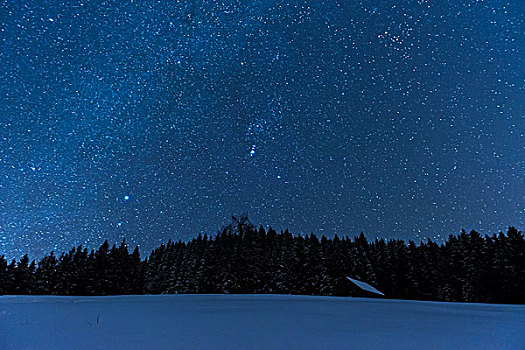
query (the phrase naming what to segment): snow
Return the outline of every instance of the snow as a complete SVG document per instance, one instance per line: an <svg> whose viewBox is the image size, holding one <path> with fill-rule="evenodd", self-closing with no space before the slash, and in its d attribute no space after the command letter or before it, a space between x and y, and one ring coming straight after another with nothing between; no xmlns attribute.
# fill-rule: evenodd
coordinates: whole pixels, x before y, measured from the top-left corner
<svg viewBox="0 0 525 350"><path fill-rule="evenodd" d="M384 294L372 286L364 282L348 277L346 278L348 279L355 284L360 288L364 290L384 296Z"/></svg>
<svg viewBox="0 0 525 350"><path fill-rule="evenodd" d="M192 349L318 349L322 348L387 349L525 349L525 306L509 305L444 303L379 299L274 295L163 295L158 296L72 297L42 296L0 296L0 349L171 349L175 348Z"/></svg>

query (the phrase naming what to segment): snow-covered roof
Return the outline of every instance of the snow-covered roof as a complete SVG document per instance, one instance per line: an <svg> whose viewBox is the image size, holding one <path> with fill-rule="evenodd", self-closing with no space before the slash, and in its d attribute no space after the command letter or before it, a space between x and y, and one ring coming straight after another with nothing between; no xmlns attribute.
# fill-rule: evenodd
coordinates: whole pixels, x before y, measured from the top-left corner
<svg viewBox="0 0 525 350"><path fill-rule="evenodd" d="M372 286L364 282L351 278L347 276L347 279L354 283L356 285L360 288L366 291L378 294L384 296L384 294Z"/></svg>

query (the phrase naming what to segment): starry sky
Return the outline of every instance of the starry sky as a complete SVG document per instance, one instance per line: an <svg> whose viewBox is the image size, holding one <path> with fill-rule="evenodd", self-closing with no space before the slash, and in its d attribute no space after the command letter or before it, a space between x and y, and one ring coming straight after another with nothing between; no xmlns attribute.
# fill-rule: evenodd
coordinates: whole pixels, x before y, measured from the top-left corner
<svg viewBox="0 0 525 350"><path fill-rule="evenodd" d="M201 233L213 234L234 215L246 213L254 223L298 233L354 235L364 232L369 238L442 239L463 229L492 234L513 225L523 230L525 214L525 2L520 0L409 1L263 0L81 0L3 0L0 7L0 254L15 258L27 253L36 258L52 249L60 252L80 243L92 249L107 239L112 243L125 237L130 245L139 244L143 253L169 238L187 240Z"/></svg>

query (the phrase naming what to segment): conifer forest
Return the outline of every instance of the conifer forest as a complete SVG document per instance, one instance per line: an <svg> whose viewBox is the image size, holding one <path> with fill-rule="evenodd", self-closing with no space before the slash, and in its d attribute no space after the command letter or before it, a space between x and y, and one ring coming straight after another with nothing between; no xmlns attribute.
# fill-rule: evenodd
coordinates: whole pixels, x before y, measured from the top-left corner
<svg viewBox="0 0 525 350"><path fill-rule="evenodd" d="M138 247L130 251L124 239L119 245L104 243L95 251L79 246L59 255L52 251L37 262L26 255L18 260L7 261L4 256L0 256L0 294L31 295L101 295L202 293L225 294L291 294L337 296L368 296L350 284L345 276L352 276L373 285L383 292L387 298L458 302L525 304L525 241L523 233L510 226L505 234L482 235L474 231L449 236L445 242L439 243L429 240L422 242L377 239L369 240L362 234L357 237L319 237L315 235L292 235L288 230L279 233L271 228L256 227L245 217L234 219L214 236L200 235L189 242L169 241L155 249L146 257L141 257Z"/></svg>

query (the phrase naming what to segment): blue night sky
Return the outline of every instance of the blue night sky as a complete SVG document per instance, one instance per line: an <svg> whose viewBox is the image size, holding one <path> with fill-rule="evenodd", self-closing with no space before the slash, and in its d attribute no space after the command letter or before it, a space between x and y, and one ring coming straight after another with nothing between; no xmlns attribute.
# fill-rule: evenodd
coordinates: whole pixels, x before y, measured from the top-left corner
<svg viewBox="0 0 525 350"><path fill-rule="evenodd" d="M492 235L512 224L523 230L525 214L525 2L520 0L410 1L290 1L262 0L37 1L3 0L0 7L0 254L15 258L27 252L33 257L81 244L93 249L106 239L113 243L125 237L130 245L139 244L143 252L170 238L187 240L201 233L213 234L234 215L246 212L254 223L298 233L354 235L364 232L369 238L440 239L466 228Z"/></svg>

